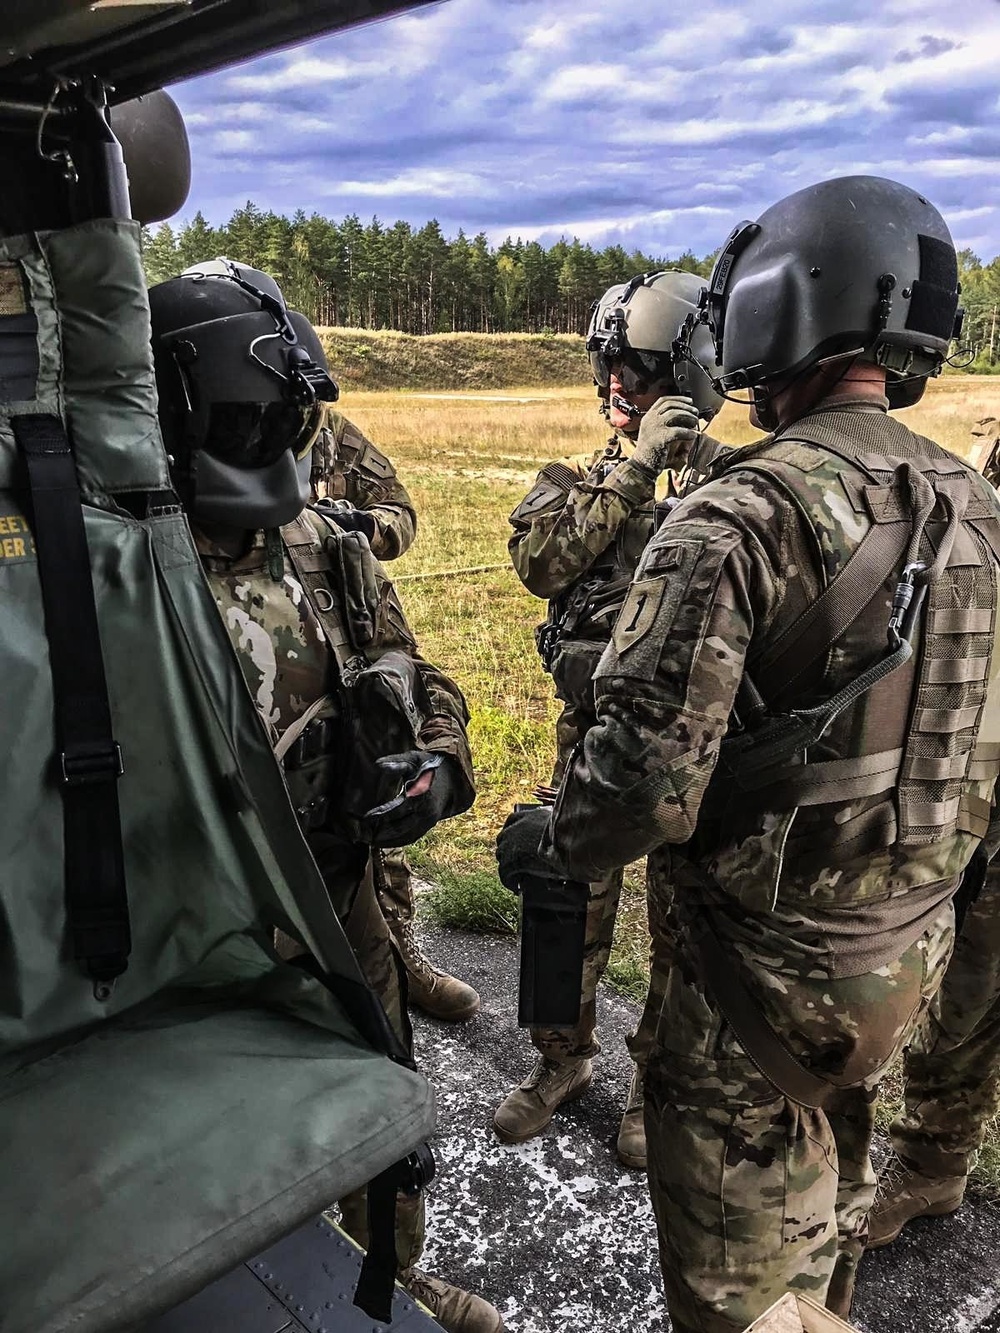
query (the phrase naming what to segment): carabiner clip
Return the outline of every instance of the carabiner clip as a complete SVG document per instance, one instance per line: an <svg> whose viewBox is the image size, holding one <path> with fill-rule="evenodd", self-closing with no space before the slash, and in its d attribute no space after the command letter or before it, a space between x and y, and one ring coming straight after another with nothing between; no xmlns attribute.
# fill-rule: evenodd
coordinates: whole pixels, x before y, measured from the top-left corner
<svg viewBox="0 0 1000 1333"><path fill-rule="evenodd" d="M905 566L894 592L891 612L888 624L888 644L892 651L898 650L903 641L910 642L917 617L922 606L927 587L926 582L917 582L917 576L926 572L927 567L924 562L916 561Z"/></svg>

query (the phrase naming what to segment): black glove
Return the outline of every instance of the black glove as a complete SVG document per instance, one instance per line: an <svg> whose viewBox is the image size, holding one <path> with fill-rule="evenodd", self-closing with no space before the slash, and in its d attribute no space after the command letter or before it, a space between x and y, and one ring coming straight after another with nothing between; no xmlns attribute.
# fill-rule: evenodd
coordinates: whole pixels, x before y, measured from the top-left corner
<svg viewBox="0 0 1000 1333"><path fill-rule="evenodd" d="M370 543L375 534L376 528L375 520L368 512L351 507L330 512L329 516L335 524L345 532L356 531L360 532L367 538Z"/></svg>
<svg viewBox="0 0 1000 1333"><path fill-rule="evenodd" d="M526 874L547 878L561 878L560 872L538 854L539 843L550 822L551 808L544 806L525 806L514 811L507 819L497 839L496 853L500 881L511 891L518 892L518 880Z"/></svg>
<svg viewBox="0 0 1000 1333"><path fill-rule="evenodd" d="M470 808L473 797L469 784L457 763L449 756L422 750L416 750L376 759L376 803L362 814L358 821L362 840L374 846L401 847L416 841L442 820Z"/></svg>

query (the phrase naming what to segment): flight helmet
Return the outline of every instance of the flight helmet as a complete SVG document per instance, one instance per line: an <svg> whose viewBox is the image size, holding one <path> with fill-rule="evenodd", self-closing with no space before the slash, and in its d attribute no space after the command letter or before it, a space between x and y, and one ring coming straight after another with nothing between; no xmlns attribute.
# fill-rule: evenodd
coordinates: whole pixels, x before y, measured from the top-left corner
<svg viewBox="0 0 1000 1333"><path fill-rule="evenodd" d="M924 196L897 182L869 175L827 180L794 193L767 209L756 222L743 222L734 229L718 256L706 295L706 316L722 369L715 382L721 391L760 386L839 360L870 362L886 368L889 407L906 407L921 398L928 377L938 373L961 326L957 258L952 238L940 213Z"/></svg>
<svg viewBox="0 0 1000 1333"><path fill-rule="evenodd" d="M666 270L639 276L610 288L593 306L586 344L594 377L599 389L608 390L612 365L620 362L623 387L628 391L643 393L660 384L664 394L678 393L693 399L698 414L707 422L721 407L722 399L714 387L715 355L709 331L695 319L704 279L683 270ZM690 337L681 344L678 333L689 324Z"/></svg>
<svg viewBox="0 0 1000 1333"><path fill-rule="evenodd" d="M250 530L280 526L297 516L309 500L316 403L336 400L338 393L316 333L306 316L288 309L277 283L266 273L220 257L192 268L149 289L152 341L162 428L176 487L186 507L198 519Z"/></svg>

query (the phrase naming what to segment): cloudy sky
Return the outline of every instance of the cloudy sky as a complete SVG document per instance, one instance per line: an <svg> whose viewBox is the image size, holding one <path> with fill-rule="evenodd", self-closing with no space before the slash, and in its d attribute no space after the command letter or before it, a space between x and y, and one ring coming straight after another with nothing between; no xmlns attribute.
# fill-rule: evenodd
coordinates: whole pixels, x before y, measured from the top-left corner
<svg viewBox="0 0 1000 1333"><path fill-rule="evenodd" d="M922 190L942 209L958 242L990 260L1000 251L1000 0L767 0L703 0L689 4L660 0L448 0L420 11L340 34L174 88L190 130L196 175L184 217L199 208L216 224L249 198L265 208L422 223L436 216L447 236L485 231L494 244L509 234L550 243L563 234L663 254L714 249L738 219L757 216L773 200L817 179L858 172L889 175Z"/></svg>

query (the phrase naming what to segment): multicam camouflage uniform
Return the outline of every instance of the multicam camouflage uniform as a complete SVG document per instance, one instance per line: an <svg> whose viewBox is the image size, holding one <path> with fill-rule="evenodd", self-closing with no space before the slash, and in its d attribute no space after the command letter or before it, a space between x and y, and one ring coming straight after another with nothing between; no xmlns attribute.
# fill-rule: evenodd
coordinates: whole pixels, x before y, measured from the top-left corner
<svg viewBox="0 0 1000 1333"><path fill-rule="evenodd" d="M247 552L235 558L196 531L196 543L213 592L261 716L275 742L316 701L329 695L334 723L343 694L335 654L310 598L305 593L288 554L289 543L317 553L339 540L324 522L308 510L282 530L277 556L265 533L256 533ZM307 791L297 791L298 772L288 771L289 788L312 850L361 967L405 1046L410 1047L411 1034L401 994L396 958L375 894L368 849L350 842L310 812L322 812L323 784L312 767ZM417 656L416 645L392 586L376 560L371 561L378 611L375 639L361 650L370 661L395 648L415 658L435 710L418 737L423 748L452 756L472 784L471 759L465 732L467 713L462 695L447 677ZM397 1255L401 1271L415 1264L423 1242L423 1196L402 1207L397 1216ZM363 1190L342 1201L345 1227L364 1242L367 1233ZM347 595L332 573L328 584L333 597ZM331 767L344 760L334 743L329 760ZM335 614L343 627L348 624L342 601ZM339 562L333 557L328 564L336 572Z"/></svg>
<svg viewBox="0 0 1000 1333"><path fill-rule="evenodd" d="M984 887L969 908L939 992L904 1055L905 1111L891 1125L892 1146L900 1162L908 1169L934 1179L968 1175L983 1141L987 1121L1000 1111L1000 872L991 869Z"/></svg>
<svg viewBox="0 0 1000 1333"><path fill-rule="evenodd" d="M728 468L680 503L658 530L644 555L595 680L597 722L571 764L541 848L564 873L589 881L663 843L688 844L671 870L674 920L685 930L706 915L771 1025L801 1062L837 1087L820 1111L787 1097L754 1065L726 1022L685 945L670 974L645 1086L649 1175L669 1310L676 1333L735 1333L790 1287L847 1311L876 1181L868 1157L877 1084L938 988L954 935L951 892L983 833L998 769L995 757L973 767L980 777L962 787L962 808L975 808L978 834L955 827L916 845L900 842L895 829L914 811L893 791L900 769L872 782L874 792L810 805L788 770L785 796L737 789L718 757L748 661L751 673L845 564L872 525L849 464L815 445L783 446L779 441L735 452ZM968 605L980 631L968 656L987 674L977 690L983 725L951 736L958 750L999 734L995 567L974 543L977 583L967 569L945 570L929 594L943 634ZM825 701L885 653L888 591L775 702L778 708ZM814 779L826 760L853 765L858 739L882 725L905 732L915 677L905 670L878 685L837 719L809 757ZM899 425L844 396L786 432L820 421L845 444ZM925 707L930 726L972 726L946 708L950 693L966 686L931 685L941 708ZM783 450L785 474L813 497L809 512L767 468L767 454ZM971 480L976 502L996 528L996 501L978 479ZM920 452L895 436L879 455Z"/></svg>
<svg viewBox="0 0 1000 1333"><path fill-rule="evenodd" d="M317 435L313 443L312 482L316 496L345 503L368 514L376 525L368 544L379 561L389 561L406 553L416 537L417 518L410 496L400 481L390 460L361 431L330 403L318 403ZM403 942L400 934L414 922L415 910L410 867L403 849L375 849L373 869L376 897L398 945ZM403 950L405 958L414 952L412 944Z"/></svg>
<svg viewBox="0 0 1000 1333"><path fill-rule="evenodd" d="M416 514L410 497L400 481L390 460L330 403L319 403L316 410L320 414L312 457L312 483L317 496L335 501L342 500L367 513L374 521L375 529L369 543L376 559L385 561L397 558L411 546L416 534Z"/></svg>
<svg viewBox="0 0 1000 1333"><path fill-rule="evenodd" d="M548 464L541 470L532 489L511 515L510 555L517 574L531 593L550 600L549 623L539 631L549 656L557 694L564 706L556 725L557 754L552 782L557 787L573 750L594 721L593 673L606 645L638 560L656 525L658 514L651 475L631 462L633 442L616 434L602 450ZM590 884L580 1021L574 1029L531 1029L531 1041L544 1057L561 1062L593 1056L601 1049L595 1035L597 986L608 964L623 877L620 867L610 873L595 877ZM662 954L651 958L651 984L642 1022L628 1044L641 1081L661 1000L665 969ZM651 888L662 867L654 855L647 866L647 901L650 914L659 913L669 888L666 880Z"/></svg>

